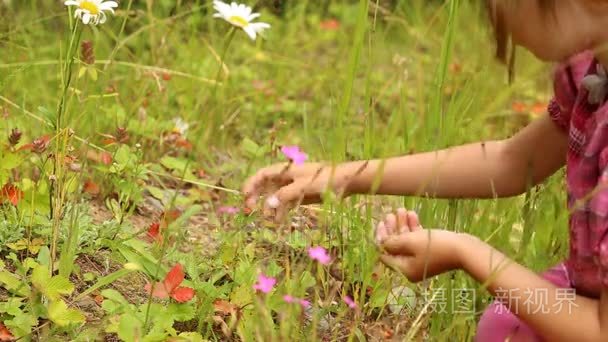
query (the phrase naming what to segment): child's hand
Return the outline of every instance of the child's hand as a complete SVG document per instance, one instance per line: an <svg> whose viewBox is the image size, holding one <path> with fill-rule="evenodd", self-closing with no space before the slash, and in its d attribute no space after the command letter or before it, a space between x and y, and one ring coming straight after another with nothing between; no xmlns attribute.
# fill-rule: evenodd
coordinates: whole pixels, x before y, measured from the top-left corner
<svg viewBox="0 0 608 342"><path fill-rule="evenodd" d="M433 230L423 229L419 222L417 214L412 211L407 211L402 208L397 211L397 215L389 214L384 221L378 224L376 230L376 240L383 252L380 258L383 263L401 272L411 281L416 282L461 267L461 244L463 235L444 230Z"/></svg>
<svg viewBox="0 0 608 342"><path fill-rule="evenodd" d="M321 201L323 193L329 190L339 196L348 195L348 185L353 176L357 174L357 164L341 164L334 168L332 176L332 166L316 163L308 163L301 165L288 165L283 163L274 165L260 170L246 181L242 191L245 195L246 206L252 209L256 206L260 196L266 196L264 207L265 211L276 210L276 217L279 221L293 205L317 203Z"/></svg>

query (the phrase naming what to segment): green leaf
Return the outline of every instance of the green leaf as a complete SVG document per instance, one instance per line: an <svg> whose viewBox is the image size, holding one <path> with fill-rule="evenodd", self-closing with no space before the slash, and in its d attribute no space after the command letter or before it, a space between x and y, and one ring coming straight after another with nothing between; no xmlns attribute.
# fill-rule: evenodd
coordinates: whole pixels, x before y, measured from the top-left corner
<svg viewBox="0 0 608 342"><path fill-rule="evenodd" d="M29 286L19 278L15 275L10 272L6 271L0 271L0 282L4 285L3 287L10 292L23 297L29 296L31 290Z"/></svg>
<svg viewBox="0 0 608 342"><path fill-rule="evenodd" d="M50 303L48 307L48 316L50 320L56 324L61 327L66 326L73 324L81 324L85 322L85 317L79 310L70 308L67 307L66 303L61 300L57 300Z"/></svg>
<svg viewBox="0 0 608 342"><path fill-rule="evenodd" d="M141 265L145 272L149 275L157 274L157 270L159 266L159 262L151 254L147 252L144 242L133 239L112 245L112 247L119 251L124 258L130 263ZM158 275L162 276L167 273L168 269L161 265Z"/></svg>
<svg viewBox="0 0 608 342"><path fill-rule="evenodd" d="M6 152L8 153L6 153L0 157L0 169L9 170L13 169L20 165L23 161L25 159L16 153Z"/></svg>
<svg viewBox="0 0 608 342"><path fill-rule="evenodd" d="M241 145L242 150L251 157L259 157L263 156L265 152L263 148L262 148L256 143L252 140L248 138L244 138Z"/></svg>
<svg viewBox="0 0 608 342"><path fill-rule="evenodd" d="M382 307L386 305L389 292L387 288L385 287L381 287L377 286L373 291L371 296L369 300L370 305L375 308Z"/></svg>
<svg viewBox="0 0 608 342"><path fill-rule="evenodd" d="M106 276L99 278L97 282L92 286L77 296L76 300L77 299L83 298L96 290L100 288L110 284L134 271L123 268Z"/></svg>
<svg viewBox="0 0 608 342"><path fill-rule="evenodd" d="M32 328L38 325L38 319L33 314L29 313L21 313L16 315L11 319L3 322L10 330L14 336L24 336L28 335L32 332Z"/></svg>
<svg viewBox="0 0 608 342"><path fill-rule="evenodd" d="M203 342L205 341L201 335L199 333L195 332L183 332L178 335L178 339L176 339L177 341L190 342Z"/></svg>
<svg viewBox="0 0 608 342"><path fill-rule="evenodd" d="M166 157L161 158L160 163L166 168L172 170L184 171L188 165L188 160L169 156L164 156Z"/></svg>
<svg viewBox="0 0 608 342"><path fill-rule="evenodd" d="M121 145L115 153L114 156L114 161L119 164L121 165L125 165L129 163L131 159L132 155L131 151L127 145Z"/></svg>
<svg viewBox="0 0 608 342"><path fill-rule="evenodd" d="M23 299L25 298L10 297L4 302L0 302L0 313L8 313L9 315L16 316L22 313L21 307Z"/></svg>
<svg viewBox="0 0 608 342"><path fill-rule="evenodd" d="M165 201L165 195L162 189L152 186L146 186L146 190L148 190L153 197L159 200L164 203Z"/></svg>
<svg viewBox="0 0 608 342"><path fill-rule="evenodd" d="M185 304L170 303L168 307L167 311L170 315L175 321L188 321L194 318L195 314L194 306Z"/></svg>
<svg viewBox="0 0 608 342"><path fill-rule="evenodd" d="M307 289L316 285L316 280L314 276L308 271L304 271L301 276L300 280L298 284L300 286L304 289Z"/></svg>
<svg viewBox="0 0 608 342"><path fill-rule="evenodd" d="M46 268L49 267L50 263L50 251L48 247L47 246L43 246L40 250L37 257L37 260L40 265Z"/></svg>
<svg viewBox="0 0 608 342"><path fill-rule="evenodd" d="M68 295L72 293L74 289L73 284L65 277L58 275L50 277L47 269L41 266L39 266L33 269L31 280L34 287L40 291L44 295L53 301L57 301L61 295Z"/></svg>
<svg viewBox="0 0 608 342"><path fill-rule="evenodd" d="M119 338L124 341L137 341L141 340L143 329L143 323L133 315L125 315L120 316L120 320L117 333Z"/></svg>
<svg viewBox="0 0 608 342"><path fill-rule="evenodd" d="M252 289L250 285L242 284L244 285L239 286L235 291L231 293L230 300L231 303L237 305L241 307L251 303L253 299L252 296Z"/></svg>

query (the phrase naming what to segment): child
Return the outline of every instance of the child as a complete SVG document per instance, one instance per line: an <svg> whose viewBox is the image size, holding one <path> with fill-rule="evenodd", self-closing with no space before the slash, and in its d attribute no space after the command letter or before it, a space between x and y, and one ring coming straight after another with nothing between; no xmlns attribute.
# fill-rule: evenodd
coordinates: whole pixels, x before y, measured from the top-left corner
<svg viewBox="0 0 608 342"><path fill-rule="evenodd" d="M381 170L381 181L376 193L396 195L422 194L442 198L487 198L515 196L524 192L530 179L537 185L566 164L570 238L570 253L567 260L539 276L528 269L515 263L493 248L473 236L442 230L426 230L422 228L415 213L401 209L377 225L376 238L383 249L382 261L404 273L410 280L415 281L455 269L462 269L487 287L497 298L480 319L476 340L481 341L608 341L608 188L608 79L605 72L608 64L608 0L487 0L491 22L495 30L498 57L506 62L508 43L526 48L542 60L561 62L556 71L554 81L555 95L548 107L549 115L536 120L510 139L470 144L445 150L387 159L382 169L380 160L343 163L334 168L312 163L299 166L276 165L261 170L247 181L244 187L247 206L254 206L259 195L274 191L265 203L265 210L275 210L280 218L291 205L318 202L322 193L328 189L342 195L370 192L372 182ZM534 291L544 294L544 300L523 303ZM569 293L577 292L569 301L568 309L558 305Z"/></svg>

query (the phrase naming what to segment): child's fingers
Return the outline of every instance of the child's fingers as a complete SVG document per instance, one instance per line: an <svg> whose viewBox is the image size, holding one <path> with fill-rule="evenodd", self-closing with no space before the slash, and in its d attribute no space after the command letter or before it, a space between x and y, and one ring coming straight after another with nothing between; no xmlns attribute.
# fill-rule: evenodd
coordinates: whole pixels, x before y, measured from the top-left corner
<svg viewBox="0 0 608 342"><path fill-rule="evenodd" d="M410 238L410 234L403 234L399 235L391 235L387 237L387 238L383 240L382 247L389 253L393 255L412 255L412 245L411 247L412 242Z"/></svg>
<svg viewBox="0 0 608 342"><path fill-rule="evenodd" d="M281 165L275 165L263 169L259 171L253 176L248 179L243 186L242 191L245 197L245 202L246 206L252 209L256 206L259 197L269 182L275 182L281 184L285 183L289 181L289 175L282 170L286 169Z"/></svg>
<svg viewBox="0 0 608 342"><path fill-rule="evenodd" d="M410 231L414 231L422 228L420 224L419 218L416 212L412 211L408 211L406 217L407 215L407 220Z"/></svg>
<svg viewBox="0 0 608 342"><path fill-rule="evenodd" d="M396 256L385 254L381 254L380 257L381 262L387 266L409 278L411 267L411 262L409 258L401 256Z"/></svg>
<svg viewBox="0 0 608 342"><path fill-rule="evenodd" d="M381 254L380 256L380 260L387 266L393 268L398 268L398 267L399 261L398 263L397 257L391 255L385 254Z"/></svg>
<svg viewBox="0 0 608 342"><path fill-rule="evenodd" d="M393 235L397 233L397 219L395 215L391 213L387 215L384 222L387 230L388 235Z"/></svg>
<svg viewBox="0 0 608 342"><path fill-rule="evenodd" d="M407 216L407 210L404 208L399 208L397 211L397 233L400 234L409 232L410 228L408 225Z"/></svg>
<svg viewBox="0 0 608 342"><path fill-rule="evenodd" d="M385 225L384 222L379 222L376 228L376 235L375 233L376 242L377 244L381 244L388 236L387 230Z"/></svg>

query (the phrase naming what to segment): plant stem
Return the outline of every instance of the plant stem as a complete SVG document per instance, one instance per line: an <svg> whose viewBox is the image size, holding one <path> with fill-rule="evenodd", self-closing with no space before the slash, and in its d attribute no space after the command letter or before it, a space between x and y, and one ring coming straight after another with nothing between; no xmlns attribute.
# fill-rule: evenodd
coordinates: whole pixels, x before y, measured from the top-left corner
<svg viewBox="0 0 608 342"><path fill-rule="evenodd" d="M227 34L222 51L220 55L220 59L217 74L216 72L215 83L212 89L211 99L214 105L216 105L212 115L211 122L206 131L205 138L204 140L207 141L209 137L212 132L216 131L216 127L219 127L219 119L221 115L219 111L219 106L217 106L217 96L218 84L222 71L227 54L228 49L231 43L236 32L236 28L232 27Z"/></svg>
<svg viewBox="0 0 608 342"><path fill-rule="evenodd" d="M75 56L82 31L80 26L76 20L72 28L69 44L62 71L62 75L63 91L57 109L55 127L55 143L53 172L49 194L51 202L50 211L52 223L52 233L50 273L54 271L54 265L57 258L57 242L58 240L65 195L64 190L64 177L63 173L64 163L64 152L69 142L69 134L64 128L63 124L68 94L72 79L72 72Z"/></svg>

